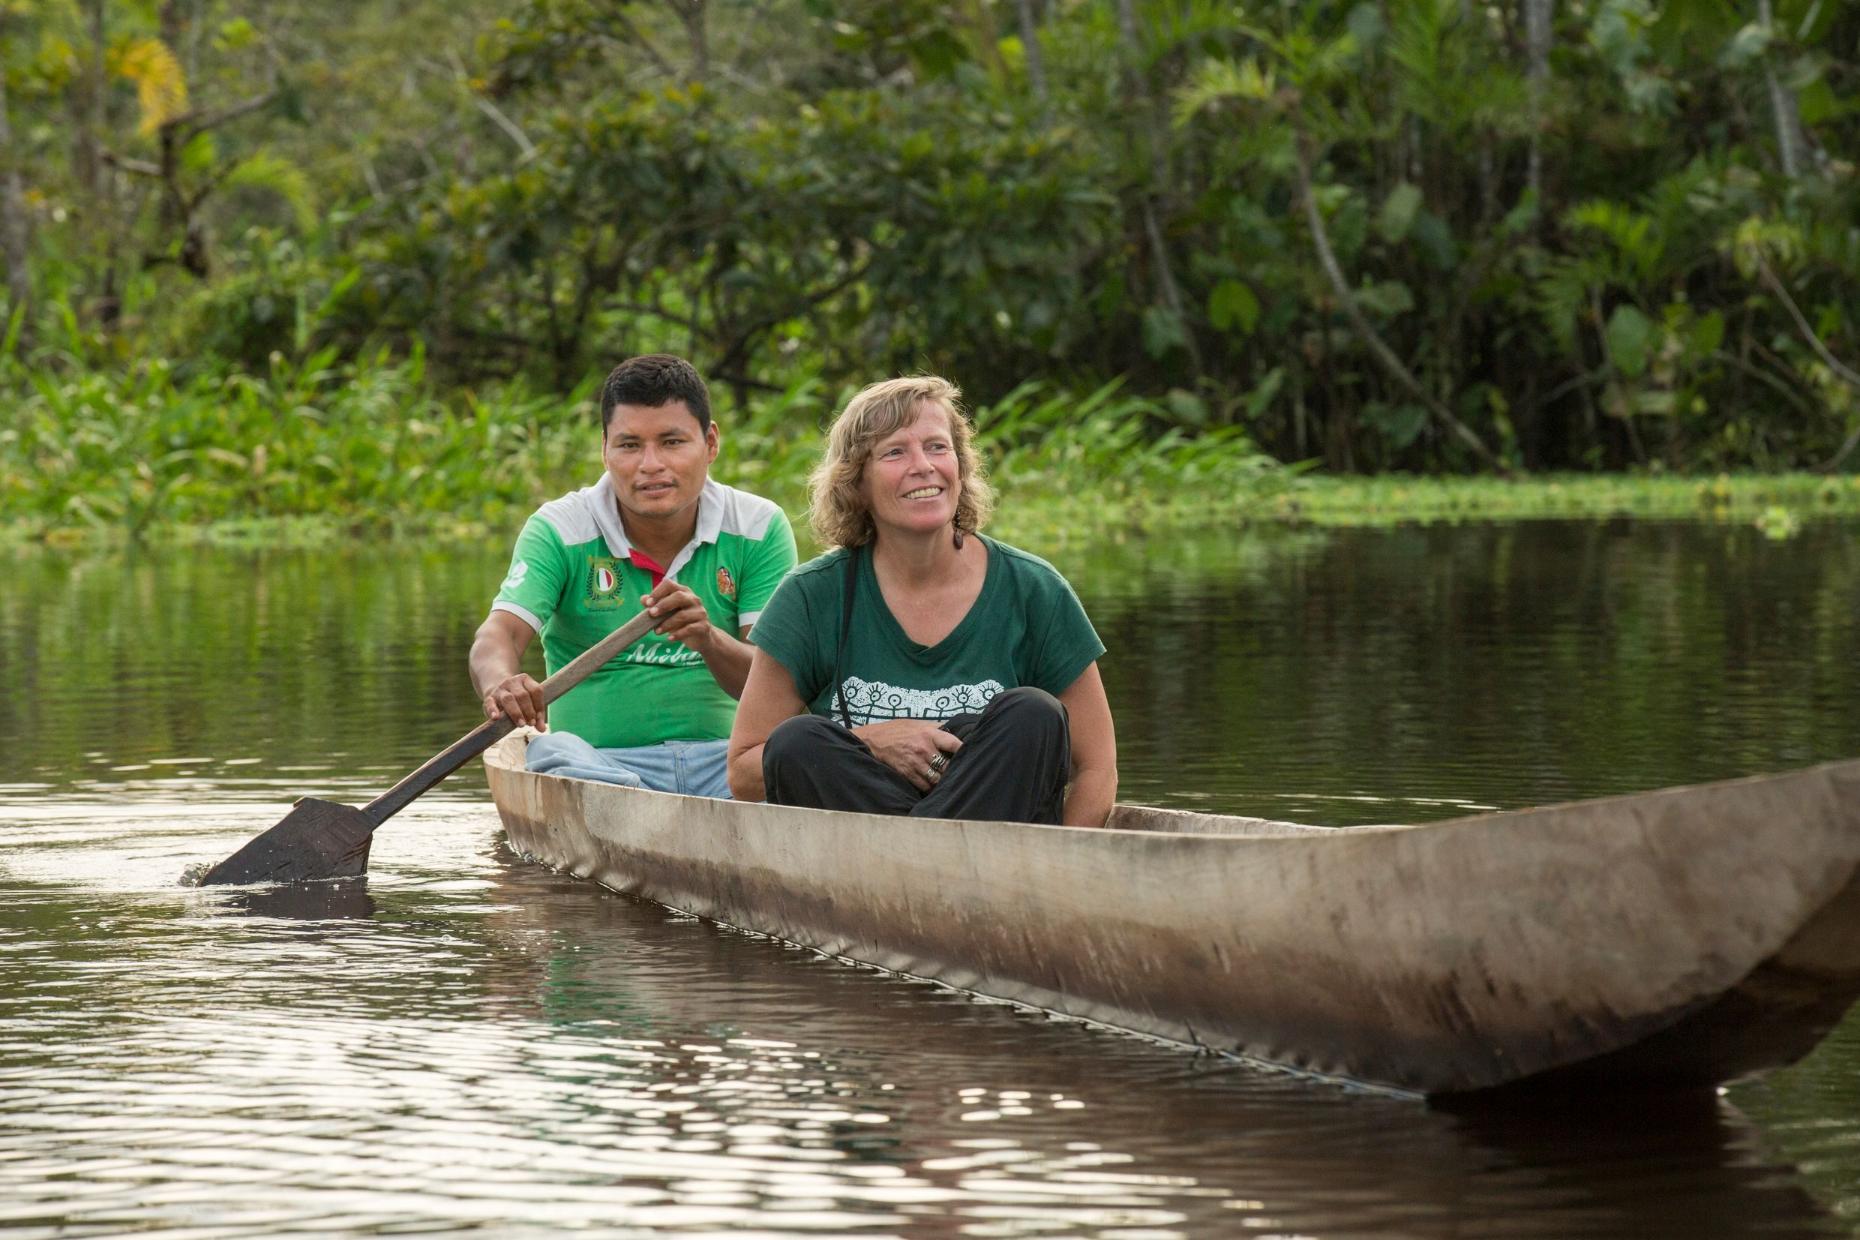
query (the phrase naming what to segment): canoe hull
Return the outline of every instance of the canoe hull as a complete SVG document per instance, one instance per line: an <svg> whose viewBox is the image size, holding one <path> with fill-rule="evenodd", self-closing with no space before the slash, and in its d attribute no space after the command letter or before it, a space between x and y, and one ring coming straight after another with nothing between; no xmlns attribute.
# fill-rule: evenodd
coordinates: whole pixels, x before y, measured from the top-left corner
<svg viewBox="0 0 1860 1240"><path fill-rule="evenodd" d="M1674 1088L1712 1084L1799 1058L1860 994L1860 761L1780 776L1411 827L1324 829L1121 806L1107 830L879 817L679 797L526 773L520 733L486 753L493 795L514 848L546 864L684 911L832 954L982 994L1315 1075L1430 1096L1594 1079Z"/></svg>

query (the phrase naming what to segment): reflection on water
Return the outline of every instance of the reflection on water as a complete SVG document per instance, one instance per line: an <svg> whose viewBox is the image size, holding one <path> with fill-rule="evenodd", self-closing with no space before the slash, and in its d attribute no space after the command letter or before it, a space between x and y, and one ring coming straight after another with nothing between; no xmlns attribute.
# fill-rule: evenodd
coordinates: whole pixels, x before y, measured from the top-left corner
<svg viewBox="0 0 1860 1240"><path fill-rule="evenodd" d="M441 554L203 555L0 561L0 1157L0 1228L26 1235L597 1229L610 1234L1030 1236L1695 1236L1860 1234L1860 1023L1852 1019L1799 1067L1676 1111L1599 1097L1584 1115L1449 1113L1187 1056L1174 1049L843 965L557 877L507 854L476 771L463 773L382 830L366 884L277 894L177 887L186 864L222 857L305 793L362 802L472 725L462 654L503 554L493 549ZM1745 531L1674 526L1530 526L1287 536L1059 551L1105 636L1129 798L1330 821L1408 820L1797 765L1860 752L1860 676L1852 660L1860 582L1852 528L1816 527L1780 546Z"/></svg>
<svg viewBox="0 0 1860 1240"><path fill-rule="evenodd" d="M1087 600L1110 649L1105 668L1124 747L1138 750L1123 773L1125 797L1324 823L1417 821L1785 769L1860 753L1860 526L1824 523L1788 543L1771 543L1753 529L1690 525L1541 523L1309 534L1277 544L1252 540L1110 557L1093 574Z"/></svg>
<svg viewBox="0 0 1860 1240"><path fill-rule="evenodd" d="M162 884L165 847L106 869L85 858L135 822L98 814L51 828L9 821L66 881L10 880L0 1036L0 1225L42 1235L180 1228L211 1235L467 1228L804 1235L826 1231L926 1235L1674 1236L1839 1234L1839 1214L1768 1148L1760 1126L1725 1100L1652 1115L1601 1100L1591 1116L1456 1115L1185 1056L1169 1048L846 966L608 893L521 863L500 846L486 810L418 807L381 838L365 904L319 908ZM201 850L237 841L224 820L142 824Z"/></svg>

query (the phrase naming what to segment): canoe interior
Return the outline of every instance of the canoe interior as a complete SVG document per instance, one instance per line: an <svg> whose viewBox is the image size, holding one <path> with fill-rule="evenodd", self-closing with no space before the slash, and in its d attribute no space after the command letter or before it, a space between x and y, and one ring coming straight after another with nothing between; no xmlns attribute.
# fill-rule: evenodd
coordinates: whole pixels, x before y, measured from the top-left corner
<svg viewBox="0 0 1860 1240"><path fill-rule="evenodd" d="M1106 824L1107 828L1117 830L1264 838L1357 831L1375 831L1399 829L1391 826L1324 827L1239 816L1169 809L1129 804L1117 804Z"/></svg>
<svg viewBox="0 0 1860 1240"><path fill-rule="evenodd" d="M1105 830L891 818L684 798L526 773L520 732L485 755L494 797L514 847L546 864L691 913L842 957L981 994L1307 1074L1433 1097L1506 1089L1702 1088L1793 1061L1812 1047L1860 995L1860 761L1753 779L1419 825L1326 828L1223 815L1120 805Z"/></svg>

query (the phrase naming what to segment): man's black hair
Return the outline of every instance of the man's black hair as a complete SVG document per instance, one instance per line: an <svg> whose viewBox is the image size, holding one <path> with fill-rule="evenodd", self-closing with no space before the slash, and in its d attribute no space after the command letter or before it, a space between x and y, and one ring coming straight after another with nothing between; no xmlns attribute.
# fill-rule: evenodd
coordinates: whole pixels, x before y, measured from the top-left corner
<svg viewBox="0 0 1860 1240"><path fill-rule="evenodd" d="M617 366L606 379L601 389L600 412L604 439L609 428L614 407L621 404L656 408L681 400L697 420L701 434L707 433L712 421L707 387L694 367L682 358L664 354L634 356Z"/></svg>

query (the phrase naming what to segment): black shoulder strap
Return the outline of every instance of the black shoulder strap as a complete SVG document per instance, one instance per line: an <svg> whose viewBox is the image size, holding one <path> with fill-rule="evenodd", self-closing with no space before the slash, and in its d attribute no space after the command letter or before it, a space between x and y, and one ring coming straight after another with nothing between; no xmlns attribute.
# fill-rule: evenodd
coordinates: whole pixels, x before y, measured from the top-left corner
<svg viewBox="0 0 1860 1240"><path fill-rule="evenodd" d="M834 667L834 690L841 721L849 731L853 726L845 696L843 667L849 638L858 578L858 562L862 548L855 546L848 549L844 564L843 602Z"/></svg>

